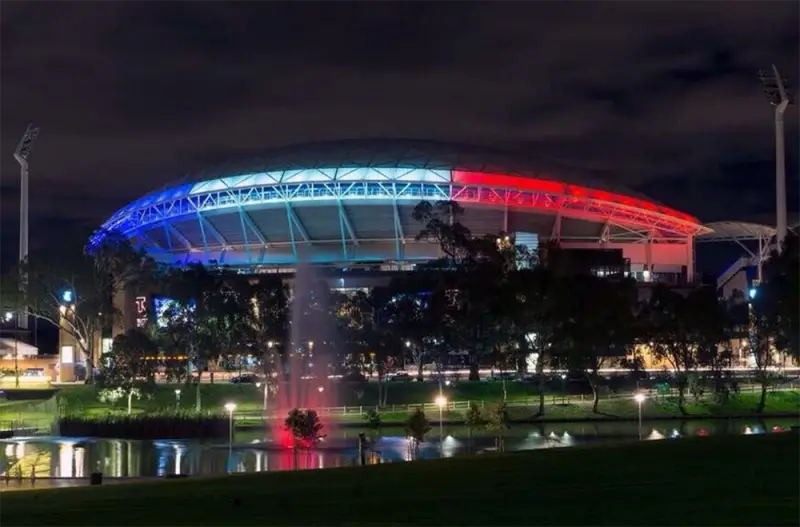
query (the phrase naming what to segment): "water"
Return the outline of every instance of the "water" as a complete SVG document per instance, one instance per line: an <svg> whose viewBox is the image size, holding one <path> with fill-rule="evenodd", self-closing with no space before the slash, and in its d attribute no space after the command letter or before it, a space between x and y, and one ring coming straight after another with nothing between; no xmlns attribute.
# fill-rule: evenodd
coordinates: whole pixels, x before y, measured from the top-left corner
<svg viewBox="0 0 800 527"><path fill-rule="evenodd" d="M313 267L301 260L297 267L293 285L290 326L289 348L281 369L285 376L285 381L280 384L275 399L278 415L286 416L291 409L319 408L336 406L336 386L328 377L329 358L332 354L334 342L330 317L327 286L319 287L323 283ZM292 438L283 428L283 421L274 422L272 433L285 446L292 445ZM329 432L330 425L326 422L325 431Z"/></svg>
<svg viewBox="0 0 800 527"><path fill-rule="evenodd" d="M51 437L21 438L0 441L0 473L16 477L20 466L26 481L34 469L38 478L87 478L91 472L100 471L107 477L162 477L169 474L200 475L224 474L229 470L233 472L259 472L294 469L295 459L291 449L282 446L264 432L237 432L229 460L227 441L135 441L131 440ZM638 424L634 423L581 423L514 426L505 440L506 451L560 448L591 443L609 443L634 440L638 437ZM800 419L758 419L691 421L663 421L643 424L643 440L661 440L695 436L775 433L800 424ZM333 432L318 449L307 452L301 450L297 459L297 469L316 469L349 466L357 464L357 443L358 429L340 429ZM495 446L493 438L484 436L474 437L469 448L468 429L462 426L443 427L443 441L439 443L439 429L435 424L420 452L421 459L440 457L440 446L443 457L490 450ZM401 429L387 428L375 440L376 455L370 457L369 462L400 462L411 459L407 442Z"/></svg>

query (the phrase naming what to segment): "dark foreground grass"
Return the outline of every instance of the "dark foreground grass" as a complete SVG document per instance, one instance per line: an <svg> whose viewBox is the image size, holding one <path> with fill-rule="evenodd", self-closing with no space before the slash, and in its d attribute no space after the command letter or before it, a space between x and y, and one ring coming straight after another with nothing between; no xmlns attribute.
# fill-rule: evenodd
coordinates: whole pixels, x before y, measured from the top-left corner
<svg viewBox="0 0 800 527"><path fill-rule="evenodd" d="M800 444L796 433L770 435L687 439L545 450L532 452L328 470L245 475L216 478L7 493L2 496L0 523L5 526L24 525L541 525L796 525L800 516L798 475Z"/></svg>

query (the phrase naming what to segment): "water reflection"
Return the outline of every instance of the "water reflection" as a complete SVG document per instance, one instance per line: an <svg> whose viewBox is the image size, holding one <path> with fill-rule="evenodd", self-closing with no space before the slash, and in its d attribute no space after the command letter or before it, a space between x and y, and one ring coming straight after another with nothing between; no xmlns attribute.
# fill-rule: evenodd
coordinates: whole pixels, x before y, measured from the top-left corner
<svg viewBox="0 0 800 527"><path fill-rule="evenodd" d="M319 450L294 452L288 448L279 448L262 432L238 432L229 459L227 442L175 441L143 441L108 439L45 437L18 438L0 441L0 475L15 478L21 474L23 478L86 478L91 472L100 471L107 477L133 477L223 474L229 469L234 472L258 472L288 470L304 470L350 466L358 463L357 437L360 430L342 429L333 431ZM582 444L633 440L638 437L638 423L605 423L539 424L513 427L505 439L506 451L567 447ZM736 434L757 434L785 432L800 422L796 419L744 420L731 420L709 421L666 421L643 425L642 436L643 440L666 440L697 436ZM480 435L473 436L466 427L445 427L441 444L437 433L429 435L429 440L419 446L418 458L451 457L462 454L495 450L494 438ZM414 450L400 429L386 428L379 437L373 437L367 459L368 463L402 462L414 458Z"/></svg>

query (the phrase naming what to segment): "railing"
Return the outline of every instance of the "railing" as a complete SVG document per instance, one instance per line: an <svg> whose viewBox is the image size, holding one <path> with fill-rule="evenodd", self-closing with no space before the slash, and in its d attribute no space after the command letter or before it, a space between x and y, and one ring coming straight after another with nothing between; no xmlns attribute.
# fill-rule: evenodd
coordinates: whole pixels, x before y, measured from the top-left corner
<svg viewBox="0 0 800 527"><path fill-rule="evenodd" d="M752 266L753 262L751 258L746 256L743 256L738 259L729 266L717 279L717 288L720 288L726 285L741 269Z"/></svg>
<svg viewBox="0 0 800 527"><path fill-rule="evenodd" d="M30 436L42 434L48 434L52 431L54 420L41 419L25 420L18 419L16 420L0 420L0 433L7 437L26 436Z"/></svg>

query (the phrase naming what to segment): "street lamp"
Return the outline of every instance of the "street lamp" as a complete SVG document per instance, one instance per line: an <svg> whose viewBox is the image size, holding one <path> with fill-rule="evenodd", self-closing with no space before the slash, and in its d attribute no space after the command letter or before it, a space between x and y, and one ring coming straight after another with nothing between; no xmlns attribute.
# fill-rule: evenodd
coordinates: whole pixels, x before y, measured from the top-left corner
<svg viewBox="0 0 800 527"><path fill-rule="evenodd" d="M567 375L562 373L560 377L561 377L562 383L562 399L566 399L566 389L565 387Z"/></svg>
<svg viewBox="0 0 800 527"><path fill-rule="evenodd" d="M447 399L441 394L435 398L435 402L439 408L439 422L440 444L440 455L443 455L443 410L447 403Z"/></svg>
<svg viewBox="0 0 800 527"><path fill-rule="evenodd" d="M265 378L265 382L263 384L263 402L262 411L266 414L268 407L268 393L269 387L268 382ZM262 385L262 382L257 382L256 385L257 389L261 389Z"/></svg>
<svg viewBox="0 0 800 527"><path fill-rule="evenodd" d="M228 472L231 473L232 446L233 436L233 415L236 408L236 403L230 402L224 405L225 410L229 413L229 445L228 468Z"/></svg>
<svg viewBox="0 0 800 527"><path fill-rule="evenodd" d="M181 389L175 389L174 391L176 399L176 410L179 409L180 401Z"/></svg>
<svg viewBox="0 0 800 527"><path fill-rule="evenodd" d="M638 405L638 437L641 442L642 439L642 403L645 401L646 397L643 393L637 393L634 398Z"/></svg>
<svg viewBox="0 0 800 527"><path fill-rule="evenodd" d="M320 386L319 385L318 390L321 394L324 390L324 387Z"/></svg>

